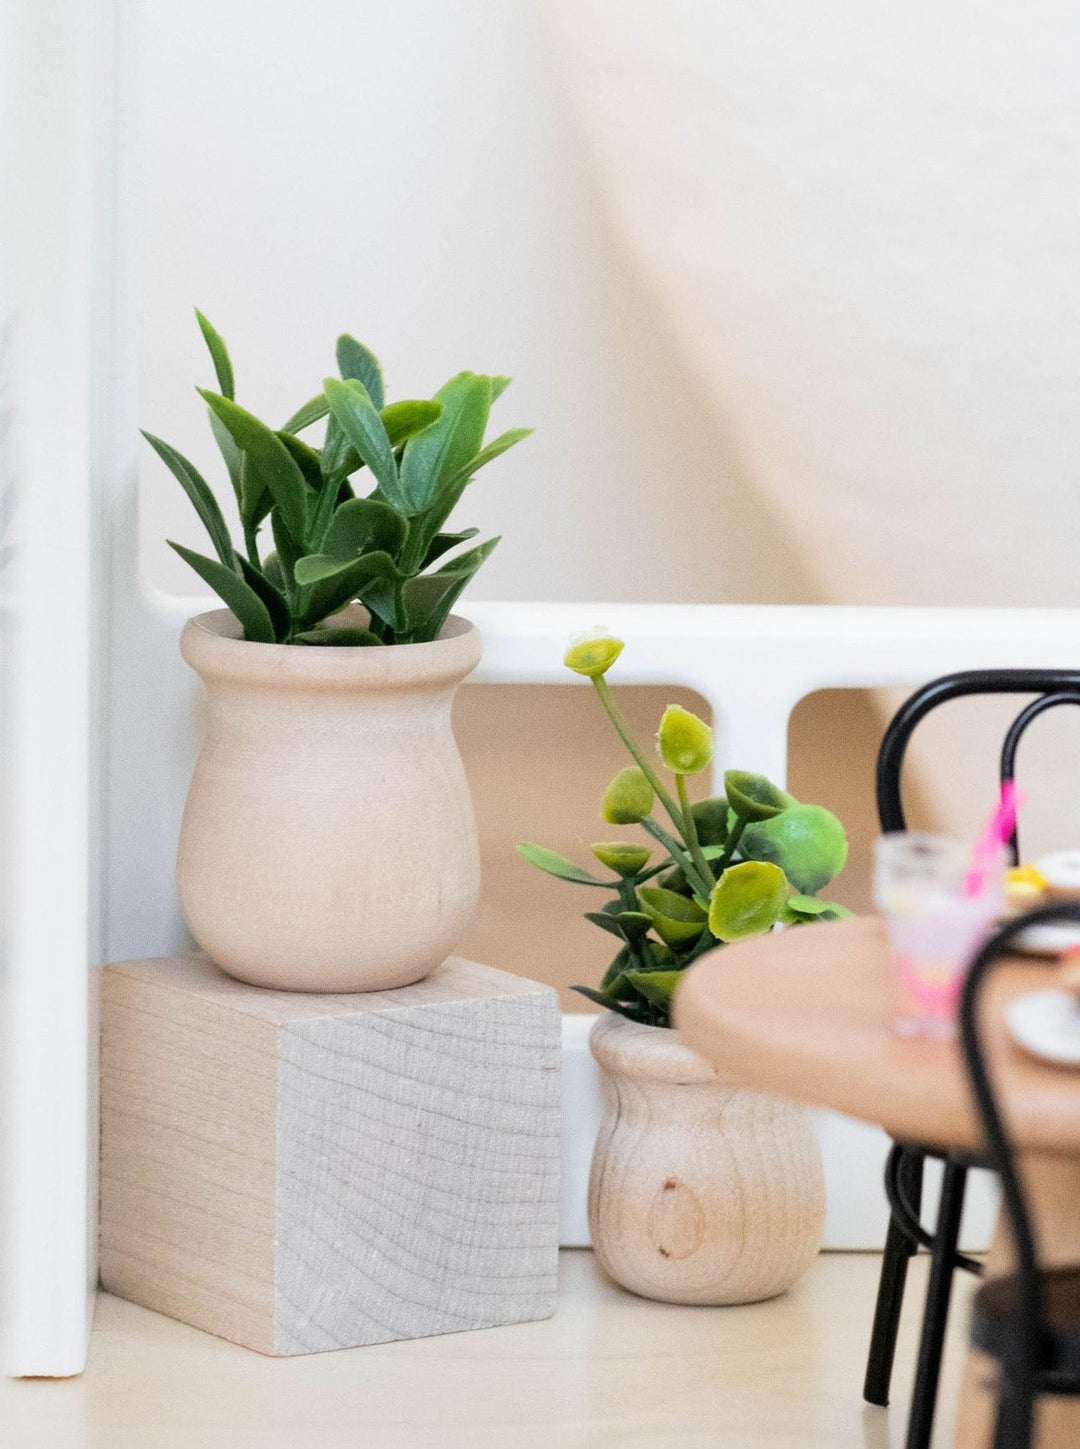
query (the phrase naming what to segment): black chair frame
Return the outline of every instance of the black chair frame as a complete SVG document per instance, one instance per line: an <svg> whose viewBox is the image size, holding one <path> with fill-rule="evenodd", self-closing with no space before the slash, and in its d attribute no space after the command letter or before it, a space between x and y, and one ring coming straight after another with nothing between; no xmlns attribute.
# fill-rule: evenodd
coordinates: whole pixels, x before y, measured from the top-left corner
<svg viewBox="0 0 1080 1449"><path fill-rule="evenodd" d="M1065 1374L1047 1368L1044 1361L1052 1332L1046 1311L1043 1279L1039 1269L1036 1237L1009 1136L1000 1111L986 1061L979 1021L980 997L992 968L1013 950L1018 936L1031 925L1080 924L1080 902L1069 902L1037 909L1008 923L987 942L975 958L964 981L959 1012L960 1038L969 1080L985 1137L985 1161L1000 1178L1003 1204L1015 1255L1015 1296L1012 1301L1007 1345L1001 1357L994 1449L1027 1449L1031 1441L1035 1399L1041 1393L1080 1395L1080 1373Z"/></svg>
<svg viewBox="0 0 1080 1449"><path fill-rule="evenodd" d="M940 1152L919 1144L897 1143L889 1155L884 1182L891 1209L864 1381L864 1398L872 1404L887 1405L909 1261L921 1245L929 1248L932 1257L906 1441L907 1449L929 1449L951 1292L952 1276L956 1268L978 1272L979 1265L957 1251L968 1169L982 1163L966 1155ZM913 733L925 717L942 704L963 697L1006 694L1037 695L1014 720L1003 743L1000 764L1000 781L1014 780L1018 746L1029 725L1045 711L1062 704L1080 704L1080 670L996 669L963 671L940 677L914 692L895 714L883 738L876 765L876 800L882 833L906 830L901 789L902 765ZM925 1231L920 1221L925 1160L929 1155L944 1160L941 1194L933 1235ZM1013 864L1019 861L1018 834L1014 829L1009 849Z"/></svg>

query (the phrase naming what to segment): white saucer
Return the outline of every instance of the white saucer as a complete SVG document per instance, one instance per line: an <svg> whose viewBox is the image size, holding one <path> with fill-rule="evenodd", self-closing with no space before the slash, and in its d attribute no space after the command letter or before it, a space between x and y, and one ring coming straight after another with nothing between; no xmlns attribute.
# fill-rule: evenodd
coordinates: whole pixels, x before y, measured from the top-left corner
<svg viewBox="0 0 1080 1449"><path fill-rule="evenodd" d="M1005 1019L1012 1036L1027 1051L1043 1060L1066 1066L1080 1066L1080 1001L1068 993L1057 990L1042 990L1021 995L1010 1001L1005 1010Z"/></svg>
<svg viewBox="0 0 1080 1449"><path fill-rule="evenodd" d="M1080 924L1074 925L1048 925L1029 927L1016 940L1016 949L1025 954L1052 956L1058 956L1069 950L1080 947Z"/></svg>

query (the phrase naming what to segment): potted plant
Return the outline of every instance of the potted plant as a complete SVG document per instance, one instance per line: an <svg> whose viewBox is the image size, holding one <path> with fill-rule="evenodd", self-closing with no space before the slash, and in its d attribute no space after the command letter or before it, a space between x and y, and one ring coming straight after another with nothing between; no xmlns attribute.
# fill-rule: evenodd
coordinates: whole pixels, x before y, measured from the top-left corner
<svg viewBox="0 0 1080 1449"><path fill-rule="evenodd" d="M244 546L238 550L212 490L190 461L159 437L144 435L186 492L211 538L213 556L171 545L227 605L188 621L180 641L183 656L207 686L210 722L185 806L178 856L179 897L194 938L225 971L254 984L282 989L343 992L392 988L423 978L452 951L476 904L480 870L472 806L449 720L453 691L479 661L477 629L451 612L458 596L499 540L471 543L479 530L448 531L449 516L477 471L526 436L528 429L513 429L484 444L490 408L510 379L462 372L429 399L386 402L381 368L372 352L348 335L337 340L337 376L277 429L236 403L233 368L224 341L199 313L219 389L200 390L234 495ZM326 420L318 446L309 430Z"/></svg>
<svg viewBox="0 0 1080 1449"><path fill-rule="evenodd" d="M635 741L604 678L624 644L600 631L574 642L564 658L569 668L587 677L634 762L615 776L604 792L600 813L608 824L640 827L649 839L601 841L590 847L606 876L534 843L517 847L527 861L548 873L608 897L585 917L617 940L618 949L598 988L575 988L607 1010L592 1030L590 1045L601 1071L605 1113L594 1153L589 1190L589 1222L596 1256L612 1278L636 1293L665 1301L716 1304L755 1301L782 1292L804 1271L820 1246L824 1215L823 1175L816 1138L804 1109L742 1088L683 1045L671 1023L672 998L684 970L704 952L777 927L799 927L848 915L846 909L818 896L846 862L847 842L840 820L821 806L801 803L760 775L731 769L724 776L725 794L691 804L686 781L713 764L712 729L681 706L668 706L659 722L656 759Z"/></svg>

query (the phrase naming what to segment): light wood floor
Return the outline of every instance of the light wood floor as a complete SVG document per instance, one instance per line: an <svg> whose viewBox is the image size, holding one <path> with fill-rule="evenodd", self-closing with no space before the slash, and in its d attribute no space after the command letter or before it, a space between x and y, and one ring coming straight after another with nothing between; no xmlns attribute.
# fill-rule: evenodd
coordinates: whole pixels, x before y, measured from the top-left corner
<svg viewBox="0 0 1080 1449"><path fill-rule="evenodd" d="M793 1293L767 1304L731 1309L679 1309L626 1295L601 1279L587 1251L562 1254L560 1312L549 1322L287 1360L269 1360L108 1296L100 1299L88 1371L78 1380L0 1382L0 1443L7 1449L493 1449L595 1449L626 1445L666 1449L898 1449L902 1436L926 1266L924 1257L913 1266L891 1410L864 1407L859 1393L879 1259L873 1254L825 1254ZM937 1444L948 1445L967 1318L968 1279L960 1274L946 1362Z"/></svg>

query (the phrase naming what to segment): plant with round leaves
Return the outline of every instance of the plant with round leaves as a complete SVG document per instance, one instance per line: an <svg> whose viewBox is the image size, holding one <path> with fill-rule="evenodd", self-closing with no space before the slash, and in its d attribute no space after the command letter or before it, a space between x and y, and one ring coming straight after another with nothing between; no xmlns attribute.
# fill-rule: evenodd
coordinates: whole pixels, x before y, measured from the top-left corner
<svg viewBox="0 0 1080 1449"><path fill-rule="evenodd" d="M634 738L604 678L623 650L623 642L603 629L572 640L563 662L589 682L634 763L619 771L604 790L600 814L607 824L641 826L652 842L602 841L589 847L606 874L600 875L543 846L523 842L517 850L529 864L564 881L604 891L609 897L599 910L586 912L586 919L616 939L619 947L598 988L576 987L585 997L634 1021L657 1026L669 1026L672 997L683 971L704 952L772 929L835 920L850 914L844 907L815 895L841 870L848 847L841 821L821 806L803 804L759 774L731 769L724 773L724 794L691 803L685 781L712 764L713 738L709 725L681 706L669 705L659 722L655 759ZM674 776L674 790L665 785L660 768Z"/></svg>
<svg viewBox="0 0 1080 1449"><path fill-rule="evenodd" d="M217 390L199 389L231 486L245 546L238 550L214 492L193 464L171 445L149 433L143 435L185 491L211 539L213 557L169 543L238 618L248 641L291 645L363 647L436 640L460 594L495 548L498 537L473 545L478 529L447 530L450 515L477 472L528 435L531 429L512 429L485 443L490 410L511 379L465 371L452 378L429 400L386 401L381 367L372 352L348 334L337 339L338 376L325 379L322 389L276 430L236 403L233 365L221 335L196 312L217 378ZM355 601L366 611L358 624L333 619ZM318 446L300 435L325 422Z"/></svg>

